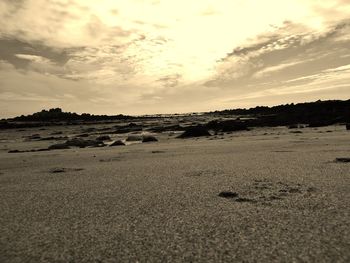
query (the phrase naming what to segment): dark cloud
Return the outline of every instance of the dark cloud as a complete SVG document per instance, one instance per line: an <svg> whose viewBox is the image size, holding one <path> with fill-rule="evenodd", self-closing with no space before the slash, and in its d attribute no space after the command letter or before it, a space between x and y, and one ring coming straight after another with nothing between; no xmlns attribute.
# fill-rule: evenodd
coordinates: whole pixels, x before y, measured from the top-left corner
<svg viewBox="0 0 350 263"><path fill-rule="evenodd" d="M69 57L69 49L62 49L52 48L44 45L37 42L30 43L24 42L20 40L8 38L9 39L0 39L0 60L4 60L14 65L16 68L21 69L26 68L30 62L29 60L19 58L15 54L23 54L39 56L44 57L52 61L59 66L63 65L68 61Z"/></svg>

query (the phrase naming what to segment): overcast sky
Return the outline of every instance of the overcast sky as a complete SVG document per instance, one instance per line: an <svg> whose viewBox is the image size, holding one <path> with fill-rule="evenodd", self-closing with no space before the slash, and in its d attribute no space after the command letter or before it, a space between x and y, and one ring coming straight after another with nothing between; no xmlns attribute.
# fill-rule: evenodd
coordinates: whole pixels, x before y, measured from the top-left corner
<svg viewBox="0 0 350 263"><path fill-rule="evenodd" d="M35 112L53 107L61 107L64 111L86 112L98 114L140 114L202 111L329 99L350 99L350 0L263 0L99 0L0 0L0 117L8 117Z"/></svg>

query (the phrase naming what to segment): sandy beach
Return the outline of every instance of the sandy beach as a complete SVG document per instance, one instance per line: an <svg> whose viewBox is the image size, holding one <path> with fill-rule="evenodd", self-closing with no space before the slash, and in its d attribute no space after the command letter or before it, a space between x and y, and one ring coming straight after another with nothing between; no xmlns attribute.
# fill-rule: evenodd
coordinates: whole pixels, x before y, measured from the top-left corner
<svg viewBox="0 0 350 263"><path fill-rule="evenodd" d="M7 153L15 148L21 150L48 147L49 141L25 141L24 137L38 132L42 136L57 130L54 126L45 130L29 129L22 131L0 131L0 262L216 262L220 261L241 262L349 262L350 258L350 163L337 162L336 158L350 157L349 132L342 126L329 126L320 128L305 128L299 133L292 132L285 127L261 128L216 136L186 139L177 139L170 133L157 134L158 142L146 143L134 143L126 146L94 148L76 148L52 151ZM73 127L62 127L62 134L68 133ZM219 196L223 192L230 192L228 196Z"/></svg>

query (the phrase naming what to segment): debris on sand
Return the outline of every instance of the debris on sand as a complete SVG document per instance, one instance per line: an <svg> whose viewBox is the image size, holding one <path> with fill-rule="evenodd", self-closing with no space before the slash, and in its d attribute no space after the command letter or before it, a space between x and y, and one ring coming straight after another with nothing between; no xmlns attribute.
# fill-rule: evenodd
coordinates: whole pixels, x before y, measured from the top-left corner
<svg viewBox="0 0 350 263"><path fill-rule="evenodd" d="M106 135L104 135L97 137L96 140L99 141L107 141L111 140L110 136Z"/></svg>
<svg viewBox="0 0 350 263"><path fill-rule="evenodd" d="M211 136L211 135L207 129L201 125L197 125L199 126L193 126L186 128L185 132L178 136L177 138L185 138L198 137L207 136Z"/></svg>
<svg viewBox="0 0 350 263"><path fill-rule="evenodd" d="M55 167L57 168L53 168L48 171L51 173L61 173L73 171L80 171L85 169L81 168L67 168Z"/></svg>
<svg viewBox="0 0 350 263"><path fill-rule="evenodd" d="M335 161L338 162L346 163L350 162L350 158L343 157L341 158L336 158Z"/></svg>
<svg viewBox="0 0 350 263"><path fill-rule="evenodd" d="M111 144L108 146L125 146L125 143L121 140L117 140L115 141Z"/></svg>
<svg viewBox="0 0 350 263"><path fill-rule="evenodd" d="M54 169L50 169L49 172L52 173L61 173L66 172L65 168L52 168Z"/></svg>
<svg viewBox="0 0 350 263"><path fill-rule="evenodd" d="M219 197L228 198L237 198L239 196L238 193L230 191L223 191L218 194Z"/></svg>
<svg viewBox="0 0 350 263"><path fill-rule="evenodd" d="M142 139L143 144L144 143L149 142L156 142L159 140L155 137L150 135L144 135Z"/></svg>

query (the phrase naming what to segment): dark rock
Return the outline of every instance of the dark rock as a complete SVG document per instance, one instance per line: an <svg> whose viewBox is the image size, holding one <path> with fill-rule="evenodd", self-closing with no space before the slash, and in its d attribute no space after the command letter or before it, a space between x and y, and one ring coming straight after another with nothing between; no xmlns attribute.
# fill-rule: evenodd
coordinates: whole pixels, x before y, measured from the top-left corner
<svg viewBox="0 0 350 263"><path fill-rule="evenodd" d="M49 172L52 173L61 173L66 172L65 168L53 168L52 170L51 168Z"/></svg>
<svg viewBox="0 0 350 263"><path fill-rule="evenodd" d="M115 141L111 144L108 146L125 146L125 143L124 142L120 140L117 140Z"/></svg>
<svg viewBox="0 0 350 263"><path fill-rule="evenodd" d="M96 147L105 146L104 143L96 140L86 140L77 138L73 138L73 139L68 140L64 143L68 146L73 146L82 148L87 147Z"/></svg>
<svg viewBox="0 0 350 263"><path fill-rule="evenodd" d="M9 150L8 153L20 153L22 151L16 150Z"/></svg>
<svg viewBox="0 0 350 263"><path fill-rule="evenodd" d="M63 149L67 149L71 148L67 145L68 144L62 143L58 144L54 144L49 146L48 149L50 150Z"/></svg>
<svg viewBox="0 0 350 263"><path fill-rule="evenodd" d="M96 140L99 141L107 141L111 140L110 136L106 135L104 135L97 137Z"/></svg>
<svg viewBox="0 0 350 263"><path fill-rule="evenodd" d="M211 136L211 135L207 129L207 128L204 127L200 125L196 126L193 126L186 128L185 132L178 136L177 138L187 138L196 137L207 136Z"/></svg>
<svg viewBox="0 0 350 263"><path fill-rule="evenodd" d="M143 127L142 125L138 125L133 123L128 124L130 125L119 126L115 126L116 130L116 131L112 133L115 133L119 134L133 132L138 132L142 131Z"/></svg>
<svg viewBox="0 0 350 263"><path fill-rule="evenodd" d="M218 194L219 197L228 198L237 198L239 196L238 193L229 191L223 191Z"/></svg>
<svg viewBox="0 0 350 263"><path fill-rule="evenodd" d="M346 123L346 130L350 130L350 123Z"/></svg>
<svg viewBox="0 0 350 263"><path fill-rule="evenodd" d="M142 139L143 144L144 143L149 142L156 142L159 140L155 137L150 135L144 135Z"/></svg>
<svg viewBox="0 0 350 263"><path fill-rule="evenodd" d="M126 140L127 141L142 141L143 139L144 138L140 135L129 135Z"/></svg>
<svg viewBox="0 0 350 263"><path fill-rule="evenodd" d="M339 162L345 163L350 162L350 158L347 158L344 157L340 158L335 158L337 159L334 161Z"/></svg>
<svg viewBox="0 0 350 263"><path fill-rule="evenodd" d="M249 130L248 126L247 125L244 121L238 120L228 120L222 121L215 120L211 121L205 126L209 129L211 129L215 131L216 132L220 131L225 132L229 132L240 131Z"/></svg>
<svg viewBox="0 0 350 263"><path fill-rule="evenodd" d="M184 131L185 129L185 128L179 125L170 125L166 126L158 126L149 128L148 130L154 132L158 133L162 132L171 131Z"/></svg>

